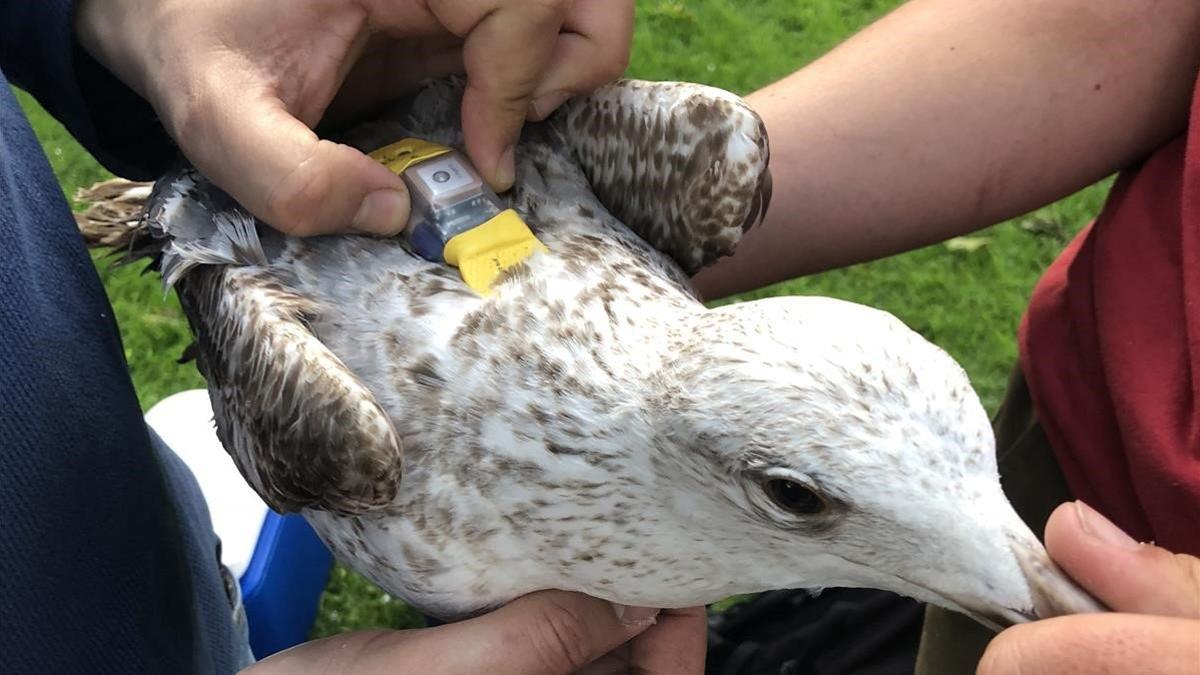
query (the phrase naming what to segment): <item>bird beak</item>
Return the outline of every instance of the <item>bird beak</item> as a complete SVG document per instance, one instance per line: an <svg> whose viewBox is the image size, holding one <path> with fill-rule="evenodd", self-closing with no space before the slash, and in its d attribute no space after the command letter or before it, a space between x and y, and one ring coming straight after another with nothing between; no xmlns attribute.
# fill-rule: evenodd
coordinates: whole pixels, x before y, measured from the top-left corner
<svg viewBox="0 0 1200 675"><path fill-rule="evenodd" d="M966 613L977 621L997 632L1014 624L1065 615L1106 612L1107 608L1081 588L1055 565L1040 542L1028 532L1008 535L1010 548L1029 587L1033 605L1028 608L989 608L983 611L966 607Z"/></svg>
<svg viewBox="0 0 1200 675"><path fill-rule="evenodd" d="M1041 619L1073 614L1106 612L1107 608L1080 587L1060 570L1049 557L1042 544L1032 537L1010 536L1010 544L1017 561L1029 584L1034 604L1034 618Z"/></svg>

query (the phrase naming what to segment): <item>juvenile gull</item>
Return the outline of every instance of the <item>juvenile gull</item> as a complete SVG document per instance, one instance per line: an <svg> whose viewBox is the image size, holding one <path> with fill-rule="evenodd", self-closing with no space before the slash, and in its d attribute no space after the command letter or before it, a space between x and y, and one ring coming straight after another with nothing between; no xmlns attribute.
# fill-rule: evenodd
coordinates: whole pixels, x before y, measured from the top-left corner
<svg viewBox="0 0 1200 675"><path fill-rule="evenodd" d="M761 121L737 96L700 85L623 81L580 99L525 131L517 153L517 182L506 198L550 249L505 274L486 298L469 290L453 269L416 258L401 241L346 235L297 240L262 226L196 172L185 168L161 178L150 197L145 220L123 224L119 195L82 220L88 238L154 257L167 283L175 286L198 339L198 367L207 378L220 437L248 481L276 510L302 512L340 560L424 612L447 619L472 615L537 589L575 590L628 605L678 608L765 589L838 586L879 587L970 614L990 627L1100 607L1061 574L1000 492L989 421L964 372L949 356L885 312L823 297L778 297L708 309L696 298L687 275L733 250L744 231L759 221L769 202L768 143ZM344 139L366 151L410 135L459 147L458 84L440 81L384 117L352 130Z"/></svg>

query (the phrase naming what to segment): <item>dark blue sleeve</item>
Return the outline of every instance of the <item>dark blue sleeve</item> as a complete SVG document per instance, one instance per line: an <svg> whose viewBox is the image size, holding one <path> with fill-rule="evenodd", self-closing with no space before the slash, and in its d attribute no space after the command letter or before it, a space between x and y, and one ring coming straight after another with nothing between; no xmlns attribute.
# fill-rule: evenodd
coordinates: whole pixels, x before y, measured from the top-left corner
<svg viewBox="0 0 1200 675"><path fill-rule="evenodd" d="M30 92L90 152L110 171L128 178L146 180L159 176L175 158L177 152L150 105L89 56L79 45L73 29L74 0L0 0L0 67L11 81Z"/></svg>

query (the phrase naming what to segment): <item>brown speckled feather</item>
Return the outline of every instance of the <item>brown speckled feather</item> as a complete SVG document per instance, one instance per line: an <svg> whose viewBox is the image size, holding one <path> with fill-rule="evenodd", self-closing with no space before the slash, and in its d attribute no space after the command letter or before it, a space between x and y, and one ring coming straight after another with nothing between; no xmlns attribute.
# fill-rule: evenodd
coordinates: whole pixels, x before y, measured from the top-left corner
<svg viewBox="0 0 1200 675"><path fill-rule="evenodd" d="M609 211L650 244L671 256L689 274L733 251L742 234L764 217L771 196L768 138L761 119L742 100L726 92L699 84L623 81L601 89L589 97L572 102L565 109L565 138L574 150L597 196Z"/></svg>
<svg viewBox="0 0 1200 675"><path fill-rule="evenodd" d="M401 479L402 446L390 420L367 388L312 332L309 325L321 316L319 304L289 287L275 271L264 266L266 256L253 218L194 170L185 167L170 172L154 185L113 179L81 191L77 198L90 206L76 217L88 246L113 248L118 264L146 257L176 289L198 341L188 349L208 383L218 434L245 478L271 507L282 512L317 509L344 514L362 514L393 502ZM269 230L265 236L278 247L280 238Z"/></svg>
<svg viewBox="0 0 1200 675"><path fill-rule="evenodd" d="M391 423L370 392L306 327L320 309L281 285L267 271L224 266L202 266L190 272L178 285L182 303L199 341L198 366L207 379L219 436L247 480L274 509L285 512L311 508L352 515L385 506L393 500L400 483L402 450Z"/></svg>
<svg viewBox="0 0 1200 675"><path fill-rule="evenodd" d="M145 258L157 258L162 243L144 225L144 209L154 184L146 182L134 182L121 179L111 179L80 190L75 195L75 201L88 205L85 210L75 214L75 219L88 247L111 249L117 265Z"/></svg>

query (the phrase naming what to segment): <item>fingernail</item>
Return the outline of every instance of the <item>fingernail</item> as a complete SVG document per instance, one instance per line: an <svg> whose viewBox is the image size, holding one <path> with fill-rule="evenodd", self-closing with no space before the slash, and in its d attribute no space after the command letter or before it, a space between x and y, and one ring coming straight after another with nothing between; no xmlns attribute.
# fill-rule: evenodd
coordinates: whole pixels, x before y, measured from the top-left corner
<svg viewBox="0 0 1200 675"><path fill-rule="evenodd" d="M514 146L509 146L500 156L494 176L495 187L499 191L505 191L513 185L515 178L515 150Z"/></svg>
<svg viewBox="0 0 1200 675"><path fill-rule="evenodd" d="M352 227L355 231L383 236L395 235L405 228L410 209L410 201L407 193L399 190L383 189L370 193L365 197L352 222Z"/></svg>
<svg viewBox="0 0 1200 675"><path fill-rule="evenodd" d="M1139 548L1139 543L1105 517L1083 502L1076 500L1075 505L1076 511L1080 526L1083 532L1108 545L1130 550Z"/></svg>
<svg viewBox="0 0 1200 675"><path fill-rule="evenodd" d="M543 120L569 99L571 98L571 94L567 92L563 92L559 91L546 94L535 99L530 103L531 111L530 119L537 121Z"/></svg>
<svg viewBox="0 0 1200 675"><path fill-rule="evenodd" d="M655 623L655 619L661 610L652 608L629 606L613 603L612 605L617 617L624 626L641 626Z"/></svg>

